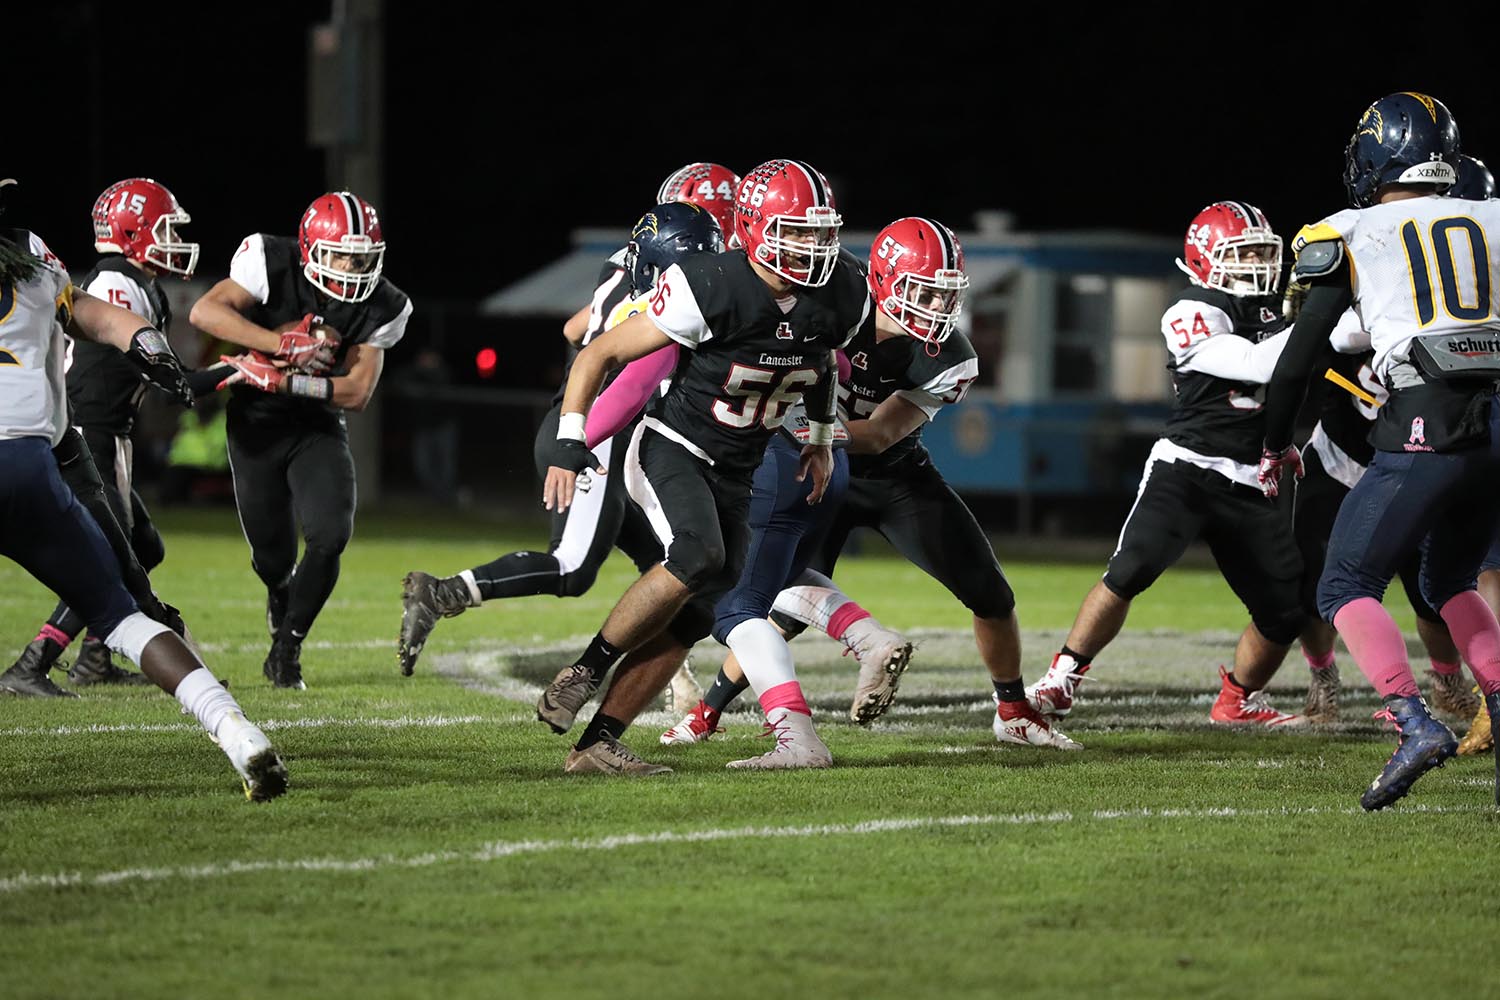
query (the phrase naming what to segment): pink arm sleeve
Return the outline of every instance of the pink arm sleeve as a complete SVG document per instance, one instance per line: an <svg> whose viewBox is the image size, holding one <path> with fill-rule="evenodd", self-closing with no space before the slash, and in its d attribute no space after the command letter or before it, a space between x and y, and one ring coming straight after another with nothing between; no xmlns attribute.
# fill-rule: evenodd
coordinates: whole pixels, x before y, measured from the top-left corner
<svg viewBox="0 0 1500 1000"><path fill-rule="evenodd" d="M615 435L642 410L656 388L676 367L679 349L677 343L672 343L626 365L617 378L602 393L591 408L586 423L586 440L589 447L593 447Z"/></svg>

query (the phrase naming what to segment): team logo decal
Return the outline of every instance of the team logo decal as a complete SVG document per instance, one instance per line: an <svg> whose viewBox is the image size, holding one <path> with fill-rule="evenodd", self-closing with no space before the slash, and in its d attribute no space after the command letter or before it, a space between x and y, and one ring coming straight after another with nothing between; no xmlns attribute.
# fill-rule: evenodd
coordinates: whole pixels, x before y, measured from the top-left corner
<svg viewBox="0 0 1500 1000"><path fill-rule="evenodd" d="M776 338L780 340L793 340L793 333L790 323L786 321L781 321L775 332Z"/></svg>
<svg viewBox="0 0 1500 1000"><path fill-rule="evenodd" d="M1383 115L1376 107L1370 107L1365 113L1361 120L1357 135L1370 135L1379 140L1383 132Z"/></svg>
<svg viewBox="0 0 1500 1000"><path fill-rule="evenodd" d="M1260 309L1260 318L1263 323L1273 323L1277 318L1277 314L1268 307L1262 306Z"/></svg>
<svg viewBox="0 0 1500 1000"><path fill-rule="evenodd" d="M1414 98L1422 104L1431 117L1434 124L1437 124L1437 118L1434 100L1427 95L1415 92L1402 92L1405 94Z"/></svg>
<svg viewBox="0 0 1500 1000"><path fill-rule="evenodd" d="M1425 444L1425 422L1423 417L1419 416L1413 418L1410 431L1409 444L1414 445L1420 445Z"/></svg>
<svg viewBox="0 0 1500 1000"><path fill-rule="evenodd" d="M853 367L863 370L868 370L868 359L867 352L863 351L858 351L850 358L850 362Z"/></svg>

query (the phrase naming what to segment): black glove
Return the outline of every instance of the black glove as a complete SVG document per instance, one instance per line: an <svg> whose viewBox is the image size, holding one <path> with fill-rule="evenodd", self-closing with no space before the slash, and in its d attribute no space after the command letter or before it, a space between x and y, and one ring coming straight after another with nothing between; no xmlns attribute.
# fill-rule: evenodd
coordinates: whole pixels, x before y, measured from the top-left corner
<svg viewBox="0 0 1500 1000"><path fill-rule="evenodd" d="M594 472L602 467L600 461L588 448L584 442L566 438L555 439L549 453L548 464L577 474L585 471Z"/></svg>
<svg viewBox="0 0 1500 1000"><path fill-rule="evenodd" d="M186 407L193 407L194 392L179 362L163 334L152 326L145 326L136 331L132 338L130 349L125 355L145 376L155 387L171 396Z"/></svg>

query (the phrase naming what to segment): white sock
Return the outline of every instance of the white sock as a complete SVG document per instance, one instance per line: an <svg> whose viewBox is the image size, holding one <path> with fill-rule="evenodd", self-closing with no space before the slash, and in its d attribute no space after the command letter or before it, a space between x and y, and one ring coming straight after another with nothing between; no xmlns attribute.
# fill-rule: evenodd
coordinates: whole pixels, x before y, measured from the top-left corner
<svg viewBox="0 0 1500 1000"><path fill-rule="evenodd" d="M179 683L175 695L186 711L194 715L205 730L218 739L218 729L226 718L232 714L243 715L242 709L236 700L211 672L206 667L200 667L189 674Z"/></svg>
<svg viewBox="0 0 1500 1000"><path fill-rule="evenodd" d="M844 605L854 602L829 581L829 587L800 585L781 590L775 600L773 609L827 634L830 627L830 619Z"/></svg>
<svg viewBox="0 0 1500 1000"><path fill-rule="evenodd" d="M790 649L785 639L767 619L752 619L741 623L731 630L726 638L726 644L735 655L747 680L757 696L780 684L796 680L795 667Z"/></svg>
<svg viewBox="0 0 1500 1000"><path fill-rule="evenodd" d="M477 584L473 571L466 569L459 574L460 579L462 579L466 586L470 597L470 605L473 607L478 607L484 603L483 598Z"/></svg>

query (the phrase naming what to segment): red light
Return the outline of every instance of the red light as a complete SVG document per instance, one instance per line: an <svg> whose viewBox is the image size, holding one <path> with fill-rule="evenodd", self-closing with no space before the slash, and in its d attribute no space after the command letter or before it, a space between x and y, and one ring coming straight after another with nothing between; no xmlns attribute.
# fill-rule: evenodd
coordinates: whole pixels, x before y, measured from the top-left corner
<svg viewBox="0 0 1500 1000"><path fill-rule="evenodd" d="M496 373L498 359L497 352L492 348L487 347L482 349L476 354L475 363L478 376L485 379L492 378Z"/></svg>

